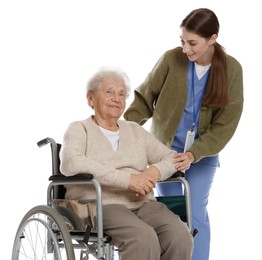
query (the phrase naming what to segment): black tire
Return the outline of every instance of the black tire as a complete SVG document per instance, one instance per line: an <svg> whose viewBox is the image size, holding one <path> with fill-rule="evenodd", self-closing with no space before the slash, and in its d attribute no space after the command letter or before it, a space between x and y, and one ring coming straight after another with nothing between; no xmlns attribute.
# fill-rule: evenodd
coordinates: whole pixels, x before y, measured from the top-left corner
<svg viewBox="0 0 262 260"><path fill-rule="evenodd" d="M63 219L56 210L48 206L41 205L35 207L28 211L20 223L14 241L12 255L12 260L26 260L39 259L46 260L44 259L61 260L75 260L74 250L69 232Z"/></svg>

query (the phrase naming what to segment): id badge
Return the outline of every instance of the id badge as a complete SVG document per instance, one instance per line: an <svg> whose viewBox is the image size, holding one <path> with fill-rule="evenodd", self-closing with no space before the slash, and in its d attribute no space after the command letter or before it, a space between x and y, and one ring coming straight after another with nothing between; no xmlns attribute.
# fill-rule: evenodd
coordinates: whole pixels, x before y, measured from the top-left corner
<svg viewBox="0 0 262 260"><path fill-rule="evenodd" d="M194 141L195 136L195 132L193 131L188 131L186 136L186 140L184 148L184 153L191 147Z"/></svg>

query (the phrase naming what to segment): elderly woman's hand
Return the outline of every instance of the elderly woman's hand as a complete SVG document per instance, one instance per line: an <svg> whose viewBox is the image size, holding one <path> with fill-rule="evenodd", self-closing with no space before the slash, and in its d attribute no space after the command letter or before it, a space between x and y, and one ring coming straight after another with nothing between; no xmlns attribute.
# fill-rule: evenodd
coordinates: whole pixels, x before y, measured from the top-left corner
<svg viewBox="0 0 262 260"><path fill-rule="evenodd" d="M155 167L148 167L146 170L139 174L131 174L130 180L129 183L129 189L133 190L137 195L141 195L143 196L151 192L155 186L157 181L160 179L160 174L157 168Z"/></svg>
<svg viewBox="0 0 262 260"><path fill-rule="evenodd" d="M143 196L151 192L155 186L155 179L148 175L142 173L140 174L131 174L131 175L128 188L133 191L138 195L142 195Z"/></svg>

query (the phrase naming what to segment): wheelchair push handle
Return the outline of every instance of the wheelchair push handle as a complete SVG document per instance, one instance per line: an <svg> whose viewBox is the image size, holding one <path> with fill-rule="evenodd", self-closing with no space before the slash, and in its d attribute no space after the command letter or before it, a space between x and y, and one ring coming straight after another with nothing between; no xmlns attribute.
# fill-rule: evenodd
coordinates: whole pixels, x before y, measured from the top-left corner
<svg viewBox="0 0 262 260"><path fill-rule="evenodd" d="M37 142L37 144L40 148L41 147L45 145L50 143L54 143L54 139L48 137L46 138L45 138Z"/></svg>

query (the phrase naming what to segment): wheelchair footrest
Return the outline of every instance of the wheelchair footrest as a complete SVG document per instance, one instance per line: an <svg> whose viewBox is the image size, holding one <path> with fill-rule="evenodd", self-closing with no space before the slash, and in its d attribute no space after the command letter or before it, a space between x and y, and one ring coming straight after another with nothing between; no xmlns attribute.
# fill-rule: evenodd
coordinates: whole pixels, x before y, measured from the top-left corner
<svg viewBox="0 0 262 260"><path fill-rule="evenodd" d="M71 231L70 230L70 235L76 240L79 242L82 242L86 244L89 242L96 242L98 237L97 232L90 232L89 234L89 230L84 231L80 231L75 230ZM112 239L109 235L105 234L103 236L103 241L106 243L110 243Z"/></svg>

